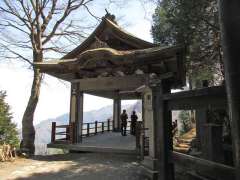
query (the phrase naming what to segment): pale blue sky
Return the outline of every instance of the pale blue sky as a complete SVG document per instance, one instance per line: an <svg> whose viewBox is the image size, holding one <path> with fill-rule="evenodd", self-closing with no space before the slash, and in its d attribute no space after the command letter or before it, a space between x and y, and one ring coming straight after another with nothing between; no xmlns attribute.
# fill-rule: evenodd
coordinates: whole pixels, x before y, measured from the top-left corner
<svg viewBox="0 0 240 180"><path fill-rule="evenodd" d="M32 72L23 67L17 63L4 63L0 62L0 90L6 90L8 95L7 100L11 107L14 119L20 126L21 123L21 119L27 103L28 98L30 94L30 90L32 78ZM151 3L140 3L141 0L131 0L125 2L123 8L117 8L114 4L107 7L110 12L116 15L117 18L121 17L120 18L119 24L123 26L124 29L133 34L143 39L149 41L153 41L150 33L151 25L151 16L153 13L155 8L155 4ZM49 118L53 118L68 112L69 110L69 102L70 94L69 83L62 83L57 79L46 75L44 84L42 85L42 89L38 106L35 114L34 121L35 124L41 121ZM97 98L94 96L86 95L84 101L84 111L90 111L88 110L98 109L104 106L112 104L112 100L101 98ZM105 12L104 7L98 6L100 7L93 7L93 9L98 16L104 16ZM131 103L130 101L125 103Z"/></svg>

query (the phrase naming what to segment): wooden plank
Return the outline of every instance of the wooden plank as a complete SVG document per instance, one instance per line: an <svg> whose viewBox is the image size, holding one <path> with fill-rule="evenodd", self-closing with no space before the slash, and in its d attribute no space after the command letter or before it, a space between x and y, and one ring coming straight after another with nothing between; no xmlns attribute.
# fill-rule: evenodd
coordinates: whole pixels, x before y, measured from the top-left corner
<svg viewBox="0 0 240 180"><path fill-rule="evenodd" d="M209 178L220 180L231 180L235 179L235 168L218 163L211 161L203 159L176 152L172 152L172 159L174 163L184 169L184 172L189 171L195 171L202 175L203 175Z"/></svg>

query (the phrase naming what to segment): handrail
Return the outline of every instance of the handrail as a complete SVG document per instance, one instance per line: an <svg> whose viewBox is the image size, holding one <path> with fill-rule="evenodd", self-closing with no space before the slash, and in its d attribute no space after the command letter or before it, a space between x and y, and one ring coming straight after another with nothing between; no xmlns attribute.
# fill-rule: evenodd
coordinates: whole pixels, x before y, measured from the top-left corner
<svg viewBox="0 0 240 180"><path fill-rule="evenodd" d="M70 125L58 125L57 127L56 122L52 122L52 127L51 142L54 143L56 141L64 141L68 143L75 143L75 124L73 123L68 124ZM57 132L56 130L57 128L61 129L65 128L65 131L63 131ZM56 135L60 135L61 137L60 139L56 139ZM62 136L65 136L63 139Z"/></svg>
<svg viewBox="0 0 240 180"><path fill-rule="evenodd" d="M230 180L235 179L235 174L236 170L234 167L225 165L220 163L215 162L204 159L199 158L181 153L173 151L171 154L172 159L175 164L180 166L185 168L184 169L184 170L189 171L194 171L198 172L198 173L208 177L208 178L221 180L232 179Z"/></svg>
<svg viewBox="0 0 240 180"><path fill-rule="evenodd" d="M57 141L61 141L61 142L65 140L65 142L70 143L75 143L75 128L76 128L74 123L70 123L69 125L56 125L56 122L52 122L52 126L51 141L53 143ZM112 122L109 118L107 121L103 121L99 122L97 121L90 123L83 123L82 130L82 137L90 136L91 135L95 135L99 133L103 133L106 131L111 131L113 128L113 120ZM58 129L65 129L65 132L64 130L58 131L56 130ZM56 136L61 136L61 137L57 139ZM65 136L64 138L62 137Z"/></svg>
<svg viewBox="0 0 240 180"><path fill-rule="evenodd" d="M83 123L82 130L82 137L87 137L93 135L95 135L99 133L104 133L105 131L109 131L113 129L113 120L112 122L109 118L107 121L103 121L99 122L97 121L90 123Z"/></svg>
<svg viewBox="0 0 240 180"><path fill-rule="evenodd" d="M64 140L69 143L75 143L75 128L76 128L74 123L70 123L69 125L56 125L56 122L52 122L52 127L51 142L53 143L60 140L62 141ZM109 132L109 131L113 130L113 121L109 119L106 121L102 121L98 122L98 121L87 123L83 123L82 128L82 137L86 137L98 134L99 133ZM131 121L128 121L128 123L127 128L131 127ZM59 132L55 129L65 129L65 131L63 130ZM61 136L61 138L56 139L56 136ZM65 136L65 138L62 138L62 136Z"/></svg>

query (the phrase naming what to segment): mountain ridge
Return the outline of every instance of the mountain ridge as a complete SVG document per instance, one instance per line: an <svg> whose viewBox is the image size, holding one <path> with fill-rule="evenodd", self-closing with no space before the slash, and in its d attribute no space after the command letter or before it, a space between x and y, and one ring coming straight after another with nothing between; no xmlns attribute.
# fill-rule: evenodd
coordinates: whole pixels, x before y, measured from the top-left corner
<svg viewBox="0 0 240 180"><path fill-rule="evenodd" d="M57 125L69 124L69 113L65 113L65 114L59 116L55 118L52 118L45 120L42 121L36 125L35 126L36 135L35 136L35 145L41 144L45 144L50 143L51 139L51 126L52 122L56 122ZM102 122L100 121L105 121L110 118L111 119L112 119L113 111L113 107L112 105L108 105L97 110L87 111L89 112L84 112L84 117L83 115L84 123L88 123L97 121ZM132 104L123 105L121 109L126 109L128 114L130 115L131 111L135 110L138 115L140 120L141 120L141 111L142 105L141 101L137 101L136 103Z"/></svg>

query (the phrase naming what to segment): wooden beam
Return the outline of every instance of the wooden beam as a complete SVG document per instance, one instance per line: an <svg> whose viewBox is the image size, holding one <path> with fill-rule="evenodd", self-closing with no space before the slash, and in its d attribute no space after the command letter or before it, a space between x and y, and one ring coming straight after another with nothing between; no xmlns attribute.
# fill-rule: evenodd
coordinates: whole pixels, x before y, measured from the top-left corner
<svg viewBox="0 0 240 180"><path fill-rule="evenodd" d="M120 92L119 96L121 99L122 100L128 100L137 99L141 99L142 98L142 94L138 92L134 91L135 92L123 93Z"/></svg>
<svg viewBox="0 0 240 180"><path fill-rule="evenodd" d="M133 90L143 85L147 82L147 76L145 75L136 75L134 76L115 77L108 77L92 78L82 79L71 81L74 82L80 82L80 90L82 91L101 90L107 90L105 91L114 90Z"/></svg>
<svg viewBox="0 0 240 180"><path fill-rule="evenodd" d="M235 179L235 168L218 163L211 161L203 159L176 152L172 152L172 161L178 166L184 170L184 173L186 173L186 171L193 171L193 170L204 176L212 179L223 180L231 180Z"/></svg>
<svg viewBox="0 0 240 180"><path fill-rule="evenodd" d="M84 91L85 94L87 94L91 95L105 98L114 99L115 95L113 91Z"/></svg>
<svg viewBox="0 0 240 180"><path fill-rule="evenodd" d="M166 94L164 95L164 99L167 103L168 105L168 109L173 110L186 110L203 108L207 107L218 108L226 108L227 104L227 99L224 87L222 86L218 86L220 87L212 87L195 90L190 91L186 91L174 93Z"/></svg>

